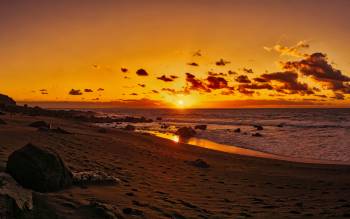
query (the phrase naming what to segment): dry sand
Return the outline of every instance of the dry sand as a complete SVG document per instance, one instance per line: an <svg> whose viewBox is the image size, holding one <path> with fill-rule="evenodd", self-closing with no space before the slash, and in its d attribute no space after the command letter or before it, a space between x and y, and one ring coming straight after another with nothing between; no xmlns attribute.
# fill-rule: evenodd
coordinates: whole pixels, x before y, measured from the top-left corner
<svg viewBox="0 0 350 219"><path fill-rule="evenodd" d="M42 146L51 148L58 152L70 168L75 171L90 170L100 170L119 178L122 182L118 185L75 187L59 192L47 194L47 203L50 208L54 208L58 216L65 218L100 218L84 206L92 200L105 203L124 218L272 218L331 218L350 217L350 168L346 166L295 163L230 154L189 145L176 143L168 140L142 134L110 129L105 133L98 133L98 128L87 124L53 118L35 117L8 114L0 117L9 124L0 126L0 166L5 167L8 154L30 142ZM75 134L64 134L41 132L34 128L28 127L29 122L44 120ZM198 159L202 159L209 164L210 168L198 168L185 161Z"/></svg>

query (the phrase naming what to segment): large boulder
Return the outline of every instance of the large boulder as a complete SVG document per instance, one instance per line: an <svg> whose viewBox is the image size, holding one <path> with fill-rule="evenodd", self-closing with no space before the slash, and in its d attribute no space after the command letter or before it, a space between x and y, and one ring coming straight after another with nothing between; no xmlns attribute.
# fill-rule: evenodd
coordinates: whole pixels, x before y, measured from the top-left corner
<svg viewBox="0 0 350 219"><path fill-rule="evenodd" d="M16 104L16 102L10 97L6 95L2 94L0 94L0 106L15 106Z"/></svg>
<svg viewBox="0 0 350 219"><path fill-rule="evenodd" d="M24 187L32 189L39 192L47 192L56 191L67 187L72 184L72 174L65 165L64 163L57 153L41 148L31 144L27 144L27 145L11 154L8 159L6 170L14 179Z"/></svg>
<svg viewBox="0 0 350 219"><path fill-rule="evenodd" d="M196 131L190 127L182 127L178 129L175 133L177 135L181 138L186 138L184 139L194 137L196 135Z"/></svg>

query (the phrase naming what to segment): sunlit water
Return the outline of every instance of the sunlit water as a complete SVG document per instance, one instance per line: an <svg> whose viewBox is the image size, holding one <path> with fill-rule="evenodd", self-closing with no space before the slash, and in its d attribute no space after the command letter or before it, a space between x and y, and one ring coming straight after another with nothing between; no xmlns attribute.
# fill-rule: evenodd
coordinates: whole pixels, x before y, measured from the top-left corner
<svg viewBox="0 0 350 219"><path fill-rule="evenodd" d="M207 130L197 130L197 139L207 139L214 142L226 145L226 147L234 146L283 156L299 158L307 158L321 160L333 160L350 162L350 109L217 109L205 110L201 109L181 110L159 109L127 109L104 109L98 111L100 112L115 116L144 116L156 120L153 123L141 124L135 124L139 130L150 131L164 133L174 133L178 127L187 126L194 126L198 124L208 124ZM252 126L257 124L262 125L264 130L258 131ZM109 126L116 127L124 126L126 124L109 124ZM264 137L253 137L252 134L258 132ZM237 134L233 130L239 128L243 131ZM162 124L170 125L167 129L161 128ZM162 117L162 121L156 121L157 117Z"/></svg>

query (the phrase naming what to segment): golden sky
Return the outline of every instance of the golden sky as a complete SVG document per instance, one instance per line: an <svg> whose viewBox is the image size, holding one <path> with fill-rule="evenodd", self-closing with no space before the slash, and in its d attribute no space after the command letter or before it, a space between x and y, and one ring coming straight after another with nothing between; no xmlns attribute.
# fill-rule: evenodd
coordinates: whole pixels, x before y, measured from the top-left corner
<svg viewBox="0 0 350 219"><path fill-rule="evenodd" d="M159 107L170 106L189 107L292 106L349 106L350 82L349 40L350 36L350 1L344 0L298 0L292 1L270 0L177 0L173 1L155 0L143 1L139 0L81 1L0 1L0 79L0 93L4 93L19 101L90 102L107 103L118 106ZM147 72L147 76L140 76L136 72L142 68Z"/></svg>

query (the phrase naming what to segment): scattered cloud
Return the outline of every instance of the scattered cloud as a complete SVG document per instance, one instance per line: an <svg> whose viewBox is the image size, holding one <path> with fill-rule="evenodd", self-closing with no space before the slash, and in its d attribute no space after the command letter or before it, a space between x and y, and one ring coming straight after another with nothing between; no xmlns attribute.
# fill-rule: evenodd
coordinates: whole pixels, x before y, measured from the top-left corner
<svg viewBox="0 0 350 219"><path fill-rule="evenodd" d="M78 90L72 89L69 91L69 95L82 95L82 94L81 90Z"/></svg>
<svg viewBox="0 0 350 219"><path fill-rule="evenodd" d="M83 91L88 93L89 92L93 92L93 90L91 89L83 89L85 90Z"/></svg>
<svg viewBox="0 0 350 219"><path fill-rule="evenodd" d="M216 65L219 66L224 66L231 63L230 61L225 61L225 60L221 58L220 60L215 62Z"/></svg>
<svg viewBox="0 0 350 219"><path fill-rule="evenodd" d="M235 80L239 83L251 83L251 80L247 77L249 76L243 75L239 75Z"/></svg>
<svg viewBox="0 0 350 219"><path fill-rule="evenodd" d="M143 88L147 86L144 84L139 84L137 85Z"/></svg>
<svg viewBox="0 0 350 219"><path fill-rule="evenodd" d="M244 68L242 69L244 73L246 73L251 74L255 72L250 68Z"/></svg>
<svg viewBox="0 0 350 219"><path fill-rule="evenodd" d="M96 90L100 92L104 91L104 88L99 88Z"/></svg>
<svg viewBox="0 0 350 219"><path fill-rule="evenodd" d="M280 56L287 56L298 57L298 58L307 56L308 55L299 51L302 49L306 49L310 47L308 43L305 41L301 41L297 43L297 44L290 47L281 45L281 44L274 45L273 47L264 47L265 50L269 52L274 51L280 54Z"/></svg>
<svg viewBox="0 0 350 219"><path fill-rule="evenodd" d="M174 81L175 78L177 78L177 76L174 76L172 75L168 77L165 75L160 76L162 77L157 77L158 80L161 80L165 82L170 82Z"/></svg>
<svg viewBox="0 0 350 219"><path fill-rule="evenodd" d="M127 68L123 68L122 66L121 70L123 73L127 73L128 71L128 69Z"/></svg>
<svg viewBox="0 0 350 219"><path fill-rule="evenodd" d="M198 67L200 65L198 63L194 62L189 62L191 63L187 63L187 65Z"/></svg>
<svg viewBox="0 0 350 219"><path fill-rule="evenodd" d="M149 75L147 71L143 69L140 69L136 71L136 74L139 76L148 76Z"/></svg>

